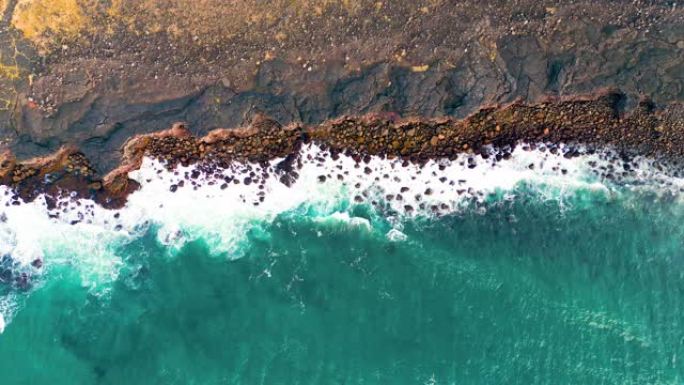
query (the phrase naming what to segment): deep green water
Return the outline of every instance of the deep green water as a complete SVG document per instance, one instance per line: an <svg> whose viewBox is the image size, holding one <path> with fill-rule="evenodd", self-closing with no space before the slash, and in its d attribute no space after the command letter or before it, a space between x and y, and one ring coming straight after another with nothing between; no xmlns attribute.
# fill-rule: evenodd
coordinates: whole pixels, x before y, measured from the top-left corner
<svg viewBox="0 0 684 385"><path fill-rule="evenodd" d="M585 190L554 200L520 187L516 200L493 197L483 210L475 207L441 218L408 220L403 225L406 241L388 240L389 222L361 207L351 213L369 218L371 229L334 219L320 221L299 211L281 214L274 222L256 222L246 229L245 256L234 261L224 255L212 255L202 240L194 241L173 256L157 241L152 228L146 236L119 248L126 262L115 282L104 292L84 288L79 274L69 265L50 266L37 287L22 297L20 308L0 339L0 385L41 384L493 384L679 384L684 382L684 248L684 205L673 200L626 192L610 195Z"/></svg>

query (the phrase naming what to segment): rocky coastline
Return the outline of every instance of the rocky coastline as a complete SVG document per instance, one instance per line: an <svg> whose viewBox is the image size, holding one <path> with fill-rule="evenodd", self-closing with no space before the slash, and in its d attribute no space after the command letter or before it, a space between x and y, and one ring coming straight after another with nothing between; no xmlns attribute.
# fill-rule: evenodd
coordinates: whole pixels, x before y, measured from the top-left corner
<svg viewBox="0 0 684 385"><path fill-rule="evenodd" d="M486 107L464 119L400 119L390 113L340 118L311 126L296 124L281 126L277 121L258 115L248 127L233 129L215 129L203 137L193 136L185 123L176 123L167 130L132 137L123 145L120 166L102 177L77 147L64 147L50 156L20 161L7 151L0 160L0 184L11 187L12 199L6 204L19 204L44 194L50 207L59 197L88 198L107 208L118 208L124 206L127 197L140 186L127 175L141 166L144 157L159 159L171 170L178 165L200 165L199 169L208 174L237 162L263 163L279 158L284 159L277 167L281 183L289 184L297 177L297 153L301 145L312 142L328 150L332 157L343 152L361 163L371 155L401 159L408 162L421 164L431 159L453 159L460 154L469 153L505 160L515 146L525 143L533 145L542 144L551 151L559 151L559 144L570 144L561 150L566 158L579 155L572 145L582 145L589 148L609 146L625 157L641 155L677 163L684 155L684 108L676 103L659 109L647 100L643 100L633 109L627 112L621 110L622 93L608 89L597 96L549 100L536 104L528 104L518 101L507 105Z"/></svg>
<svg viewBox="0 0 684 385"><path fill-rule="evenodd" d="M300 1L145 0L135 1L105 0L0 0L0 150L9 149L20 159L49 155L65 145L76 145L103 174L119 165L119 149L128 138L170 127L173 122L184 121L198 137L220 127L247 127L258 112L286 125L293 123L314 126L345 116L356 117L390 110L401 117L464 119L484 106L522 101L537 105L550 95L560 97L595 93L604 88L617 87L626 95L625 108L632 109L644 95L660 106L684 101L684 8L671 2L611 0L535 1L428 1L408 2L304 0Z"/></svg>

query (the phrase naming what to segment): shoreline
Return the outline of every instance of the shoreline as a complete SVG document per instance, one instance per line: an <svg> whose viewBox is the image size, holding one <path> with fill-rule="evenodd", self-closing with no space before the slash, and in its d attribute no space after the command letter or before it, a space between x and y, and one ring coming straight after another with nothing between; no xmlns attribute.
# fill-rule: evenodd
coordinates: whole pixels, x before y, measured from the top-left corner
<svg viewBox="0 0 684 385"><path fill-rule="evenodd" d="M138 183L128 177L129 172L139 169L145 156L161 160L171 169L178 165L205 164L207 173L228 167L233 161L261 163L278 158L285 158L277 167L281 182L287 185L296 179L297 153L302 144L312 142L328 150L333 155L343 153L351 155L358 164L371 155L401 159L406 162L422 164L432 159L454 159L458 154L468 153L505 159L520 142L549 144L551 152L561 144L596 146L610 146L626 157L640 155L677 162L684 158L684 107L678 103L659 110L650 102L645 100L626 114L622 114L620 104L625 95L613 90L606 90L597 96L552 99L536 104L526 104L519 101L502 106L488 106L464 119L398 119L391 113L367 115L360 117L343 117L312 126L293 124L283 127L277 121L258 115L248 127L213 130L203 137L194 137L184 123L177 123L167 130L132 137L123 145L120 165L105 176L100 176L83 153L73 146L65 147L49 156L19 161L9 152L0 155L0 185L10 186L15 194L12 204L33 200L41 194L45 194L49 207L58 198L68 194L73 198L89 198L106 208L119 208L125 206L127 196L139 188ZM579 155L570 146L563 155L569 157Z"/></svg>

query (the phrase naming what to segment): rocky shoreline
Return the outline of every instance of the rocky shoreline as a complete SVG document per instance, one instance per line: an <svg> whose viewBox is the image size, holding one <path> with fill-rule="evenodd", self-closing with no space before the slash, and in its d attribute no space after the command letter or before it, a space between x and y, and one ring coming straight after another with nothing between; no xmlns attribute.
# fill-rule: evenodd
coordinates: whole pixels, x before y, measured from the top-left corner
<svg viewBox="0 0 684 385"><path fill-rule="evenodd" d="M21 159L49 155L64 145L76 145L103 174L118 166L120 148L128 138L170 127L173 122L186 121L197 137L217 128L247 126L258 112L285 124L319 125L344 116L357 117L388 110L402 117L463 119L487 105L511 103L519 99L531 104L543 102L545 97L591 94L608 87L617 87L626 95L625 106L631 110L644 95L660 106L684 101L684 8L669 1L586 0L452 1L385 2L373 0L232 1L214 0L94 0L0 0L0 150L9 149Z"/></svg>
<svg viewBox="0 0 684 385"><path fill-rule="evenodd" d="M86 157L75 147L65 147L50 156L19 162L9 151L0 158L0 184L11 187L13 194L10 205L32 200L44 193L51 207L59 197L88 198L107 208L118 208L124 206L127 196L139 188L138 183L128 177L128 173L140 167L144 157L150 157L164 162L170 170L179 165L201 165L199 169L208 174L227 167L233 162L263 163L278 158L284 159L277 167L280 181L289 185L297 176L297 154L301 145L312 142L328 150L333 157L341 153L348 154L361 164L370 155L402 159L406 162L421 164L431 159L453 159L460 154L470 153L501 160L507 158L514 147L522 143L541 143L551 151L559 151L559 144L571 144L562 148L566 157L579 155L572 145L610 146L625 157L640 155L671 161L684 160L684 108L676 103L661 110L645 99L627 114L621 111L622 93L608 90L596 97L577 97L565 100L549 100L532 106L518 101L508 105L487 107L462 120L445 119L435 120L407 119L401 120L390 114L376 114L359 117L344 117L313 126L293 124L281 126L277 121L258 115L249 127L234 129L217 129L200 138L192 135L184 123L176 123L168 130L132 137L123 146L120 166L103 177L99 175Z"/></svg>

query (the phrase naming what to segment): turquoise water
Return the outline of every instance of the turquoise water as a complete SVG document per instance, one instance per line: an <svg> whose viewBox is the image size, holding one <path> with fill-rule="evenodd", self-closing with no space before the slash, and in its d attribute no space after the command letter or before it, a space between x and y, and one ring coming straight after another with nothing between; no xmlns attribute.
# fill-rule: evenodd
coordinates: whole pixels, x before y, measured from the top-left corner
<svg viewBox="0 0 684 385"><path fill-rule="evenodd" d="M241 259L213 252L201 238L173 252L158 241L153 226L144 235L117 248L123 263L115 280L96 292L83 284L79 271L69 264L50 265L31 291L9 290L18 300L18 308L0 339L0 384L8 384L612 384L678 384L684 382L684 255L682 251L684 206L672 197L621 190L613 194L582 189L555 199L520 184L513 199L503 193L490 197L485 204L472 204L460 212L435 218L419 217L395 223L363 204L346 208L352 217L368 218L370 227L334 218L322 220L305 209L289 210L270 220L255 221L241 229L246 235ZM399 226L406 239L388 239L388 229Z"/></svg>

